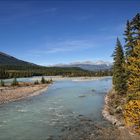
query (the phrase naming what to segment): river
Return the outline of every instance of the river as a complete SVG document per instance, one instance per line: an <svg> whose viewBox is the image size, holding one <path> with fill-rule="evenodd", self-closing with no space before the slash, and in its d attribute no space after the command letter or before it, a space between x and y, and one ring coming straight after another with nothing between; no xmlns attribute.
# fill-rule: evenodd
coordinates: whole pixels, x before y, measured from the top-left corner
<svg viewBox="0 0 140 140"><path fill-rule="evenodd" d="M107 77L102 79L82 81L64 80L57 81L53 84L49 86L48 90L38 96L31 97L26 99L1 105L0 108L0 140L60 140L64 139L75 140L80 137L84 139L89 136L86 135L94 135L93 129L96 129L95 134L99 133L99 135L103 135L103 132L98 133L97 129L100 131L104 131L107 127L107 132L110 134L109 127L111 131L115 128L102 117L102 110L104 103L104 97L112 85L112 81L111 77Z"/></svg>

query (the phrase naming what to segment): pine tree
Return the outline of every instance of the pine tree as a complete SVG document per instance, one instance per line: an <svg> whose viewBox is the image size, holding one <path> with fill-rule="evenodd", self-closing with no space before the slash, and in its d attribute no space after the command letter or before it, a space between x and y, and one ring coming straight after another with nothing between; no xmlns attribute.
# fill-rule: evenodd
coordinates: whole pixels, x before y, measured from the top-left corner
<svg viewBox="0 0 140 140"><path fill-rule="evenodd" d="M140 13L136 14L136 16L132 19L131 23L132 25L133 35L135 40L135 43L138 43L136 41L139 40L140 40Z"/></svg>
<svg viewBox="0 0 140 140"><path fill-rule="evenodd" d="M134 39L132 29L132 25L129 21L128 19L126 26L126 29L124 35L125 35L125 39L124 37L126 45L125 46L125 54L127 60L127 56L128 58L132 53L132 52L134 45Z"/></svg>
<svg viewBox="0 0 140 140"><path fill-rule="evenodd" d="M115 50L113 56L114 60L113 73L113 83L115 91L119 94L126 93L126 83L125 74L124 63L125 63L124 59L124 55L121 43L117 37L117 41Z"/></svg>
<svg viewBox="0 0 140 140"><path fill-rule="evenodd" d="M0 80L0 86L4 87L5 85L4 81L2 80Z"/></svg>
<svg viewBox="0 0 140 140"><path fill-rule="evenodd" d="M12 83L11 84L12 86L16 86L19 85L19 84L16 78L14 78Z"/></svg>
<svg viewBox="0 0 140 140"><path fill-rule="evenodd" d="M139 111L140 105L140 14L138 13L132 20L131 22L127 24L127 28L128 27L125 33L126 37L126 46L125 44L126 50L126 59L125 70L127 73L127 99L130 100L124 107L124 114L126 125L133 130L134 128L135 132L136 132L140 133L140 115Z"/></svg>
<svg viewBox="0 0 140 140"><path fill-rule="evenodd" d="M39 83L39 81L37 79L35 82L34 80L34 85L38 85Z"/></svg>
<svg viewBox="0 0 140 140"><path fill-rule="evenodd" d="M46 83L46 81L44 77L41 78L41 83L44 84Z"/></svg>
<svg viewBox="0 0 140 140"><path fill-rule="evenodd" d="M126 41L125 50L126 58L133 55L133 49L135 46L137 42L138 39L139 41L140 37L140 13L139 13L130 21L128 20L126 25L126 29L124 34L125 36L125 43Z"/></svg>
<svg viewBox="0 0 140 140"><path fill-rule="evenodd" d="M131 72L128 79L128 93L131 94L135 94L139 93L140 95L140 40L136 42L138 43L137 44L134 49L133 52L134 55L129 57L128 60L128 62L127 62L129 65L128 64L126 68L130 71L131 71Z"/></svg>
<svg viewBox="0 0 140 140"><path fill-rule="evenodd" d="M125 65L126 69L125 71L126 73L126 77L127 81L128 79L131 74L131 70L127 68L130 67L131 67L131 63L129 59L128 61L129 57L135 57L134 50L135 47L137 43L137 39L138 41L140 38L140 14L138 13L131 21L127 21L125 33L124 36L125 34L125 43L126 41L125 48L125 53L126 63L126 67Z"/></svg>

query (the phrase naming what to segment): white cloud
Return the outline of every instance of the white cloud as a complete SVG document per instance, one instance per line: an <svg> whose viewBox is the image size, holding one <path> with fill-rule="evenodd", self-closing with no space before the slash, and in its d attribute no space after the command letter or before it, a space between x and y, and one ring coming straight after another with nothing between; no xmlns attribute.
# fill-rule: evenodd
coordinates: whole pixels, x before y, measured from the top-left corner
<svg viewBox="0 0 140 140"><path fill-rule="evenodd" d="M38 55L45 54L57 53L64 52L71 52L75 51L74 52L82 50L86 50L90 48L96 47L96 44L94 42L86 40L68 40L64 41L60 41L47 43L46 44L42 49L41 51L39 50L34 50L31 52L37 55L38 53Z"/></svg>
<svg viewBox="0 0 140 140"><path fill-rule="evenodd" d="M86 60L88 61L77 61L69 63L66 64L62 63L51 65L48 66L64 66L77 65L82 65L80 64L87 65L105 65L109 66L112 65L112 62L110 61L96 60L98 61L92 61Z"/></svg>
<svg viewBox="0 0 140 140"><path fill-rule="evenodd" d="M16 20L17 20L27 17L33 17L31 16L36 17L42 15L52 15L59 9L54 7L50 8L46 8L40 9L41 8L35 9L31 7L30 6L30 5L24 3L22 4L16 5L16 4L14 5L13 3L13 6L10 6L8 8L10 7L11 8L7 10L5 9L2 11L3 10L0 10L0 14L1 12L7 16L0 18L0 24L8 24ZM7 12L5 13L3 12L5 10Z"/></svg>

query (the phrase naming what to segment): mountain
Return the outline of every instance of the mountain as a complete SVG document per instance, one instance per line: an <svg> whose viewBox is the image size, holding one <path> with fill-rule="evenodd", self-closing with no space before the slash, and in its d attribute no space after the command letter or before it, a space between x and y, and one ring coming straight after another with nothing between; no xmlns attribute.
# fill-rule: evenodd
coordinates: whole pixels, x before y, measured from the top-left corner
<svg viewBox="0 0 140 140"><path fill-rule="evenodd" d="M68 64L60 64L54 65L57 67L76 67L81 68L85 70L93 71L106 70L111 70L113 64L111 62L107 62L100 60L101 61L94 62L90 61L80 62L76 62Z"/></svg>
<svg viewBox="0 0 140 140"><path fill-rule="evenodd" d="M20 60L14 57L9 55L2 52L0 52L0 65L17 65L21 66L26 65L35 65L35 64Z"/></svg>
<svg viewBox="0 0 140 140"><path fill-rule="evenodd" d="M51 67L66 68L80 68L84 70L93 71L106 70L110 70L112 67L112 63L103 61L91 62L93 61L85 61L83 62L76 62L68 64L59 64L51 66ZM12 65L17 66L38 66L38 65L28 62L18 59L5 53L1 52L0 53L0 65L2 66L6 65L11 66L9 65L14 66Z"/></svg>
<svg viewBox="0 0 140 140"><path fill-rule="evenodd" d="M110 68L110 64L107 64L102 62L98 62L96 65L90 62L86 62L82 63L81 62L68 64L66 65L60 65L48 67L46 66L40 66L35 64L20 60L12 56L6 54L2 52L0 52L0 79L3 79L17 77L22 77L41 76L54 76L58 75L71 77L84 76L106 76L111 75L111 71L103 71L101 72L97 70L104 70ZM90 72L92 71L96 71L97 72ZM91 71L89 71L90 69Z"/></svg>

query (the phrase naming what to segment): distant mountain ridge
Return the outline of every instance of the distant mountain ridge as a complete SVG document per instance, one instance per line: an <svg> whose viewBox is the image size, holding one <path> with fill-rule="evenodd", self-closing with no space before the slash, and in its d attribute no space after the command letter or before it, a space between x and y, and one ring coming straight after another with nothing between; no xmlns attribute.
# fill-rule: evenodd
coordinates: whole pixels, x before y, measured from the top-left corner
<svg viewBox="0 0 140 140"><path fill-rule="evenodd" d="M107 62L100 60L101 61L92 62L92 61L76 62L68 64L62 64L52 65L51 67L66 68L80 68L84 70L93 71L107 70L111 70L112 66L112 63L108 62ZM29 62L28 62L18 59L12 56L2 52L0 52L0 63L1 67L3 65L7 65L11 66L9 65L14 66L12 65L21 66L40 66ZM49 67L51 66L47 66Z"/></svg>
<svg viewBox="0 0 140 140"><path fill-rule="evenodd" d="M93 62L91 61L77 62L72 63L68 64L58 64L54 66L59 67L76 67L81 68L85 70L93 71L106 70L111 70L112 69L112 65L114 65L110 62L106 62L101 60L99 61Z"/></svg>
<svg viewBox="0 0 140 140"><path fill-rule="evenodd" d="M20 65L18 66L26 65L37 65L35 64L21 60L7 54L2 52L0 52L0 65Z"/></svg>

